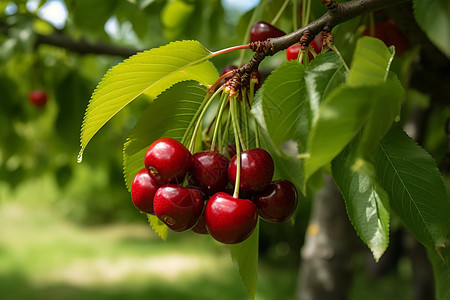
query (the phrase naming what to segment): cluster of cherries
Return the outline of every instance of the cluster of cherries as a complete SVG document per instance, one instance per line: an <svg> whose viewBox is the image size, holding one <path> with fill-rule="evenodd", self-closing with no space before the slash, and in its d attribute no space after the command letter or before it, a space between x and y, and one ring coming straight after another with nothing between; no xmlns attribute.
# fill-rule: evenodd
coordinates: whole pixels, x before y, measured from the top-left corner
<svg viewBox="0 0 450 300"><path fill-rule="evenodd" d="M132 201L137 208L143 212L155 215L171 229L177 232L189 230L202 234L209 234L218 241L227 244L233 244L241 242L248 238L256 227L258 216L269 222L284 222L292 216L297 206L297 191L294 185L288 180L272 180L274 169L273 159L267 151L261 148L254 148L240 153L240 172L238 176L238 159L236 153L230 161L226 156L214 151L206 151L198 152L192 155L186 147L176 140L169 138L161 138L150 145L146 153L144 161L145 167L136 174L132 183L131 190ZM233 197L233 186L239 182L239 197Z"/></svg>

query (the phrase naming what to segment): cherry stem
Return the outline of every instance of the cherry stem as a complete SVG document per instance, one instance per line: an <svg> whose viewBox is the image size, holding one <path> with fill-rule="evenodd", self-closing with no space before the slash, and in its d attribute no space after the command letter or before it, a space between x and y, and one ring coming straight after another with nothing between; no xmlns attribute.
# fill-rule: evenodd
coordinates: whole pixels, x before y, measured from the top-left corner
<svg viewBox="0 0 450 300"><path fill-rule="evenodd" d="M350 71L348 66L345 61L337 47L333 44L332 44L330 48L337 53L338 56L343 65L347 72L349 72Z"/></svg>
<svg viewBox="0 0 450 300"><path fill-rule="evenodd" d="M220 126L222 122L222 117L224 109L228 101L228 94L224 92L223 92L221 97L220 100L220 104L218 112L216 115L216 122L212 138L211 146L210 150L213 151L214 151L214 149L216 141L218 135L218 131Z"/></svg>
<svg viewBox="0 0 450 300"><path fill-rule="evenodd" d="M212 95L212 93L208 92L207 93L201 103L194 116L191 120L182 138L181 143L185 145L187 139L189 134L191 131L195 123L208 100Z"/></svg>
<svg viewBox="0 0 450 300"><path fill-rule="evenodd" d="M196 136L199 128L202 122L203 117L205 114L208 108L213 101L220 92L222 91L223 87L221 86L206 102L204 106L201 109L200 115L198 117L196 121L196 124L194 128L188 150L192 153L194 152L195 142Z"/></svg>
<svg viewBox="0 0 450 300"><path fill-rule="evenodd" d="M213 85L208 88L208 92L209 90L210 92L215 90L221 81L228 76L232 75L234 72L234 70L232 70L222 75L219 78Z"/></svg>
<svg viewBox="0 0 450 300"><path fill-rule="evenodd" d="M211 53L213 57L226 53L238 50L250 49L250 45L248 44L243 44L245 45L240 45L227 48L213 52L211 52Z"/></svg>
<svg viewBox="0 0 450 300"><path fill-rule="evenodd" d="M239 142L238 135L238 124L236 106L237 97L232 97L230 100L230 106L232 122L235 140L236 148L236 161L237 165L236 176L235 186L233 196L235 198L239 198L240 179L241 173L241 155Z"/></svg>
<svg viewBox="0 0 450 300"><path fill-rule="evenodd" d="M248 119L247 102L246 95L247 91L244 89L241 91L242 95L242 101L240 101L240 105L241 107L240 109L243 115L241 115L241 119L243 119L245 134L245 140L248 144L249 142L249 136Z"/></svg>
<svg viewBox="0 0 450 300"><path fill-rule="evenodd" d="M271 23L272 25L276 24L276 23L281 16L290 0L285 0L285 1L280 8L277 14L274 18Z"/></svg>
<svg viewBox="0 0 450 300"><path fill-rule="evenodd" d="M237 132L240 143L244 152L245 151L247 150L246 144L244 142L241 130L239 125L239 120L243 117L239 115L240 111L239 109L238 111L236 105L235 108L235 117L238 121L236 124L237 126ZM237 99L236 101L238 101Z"/></svg>

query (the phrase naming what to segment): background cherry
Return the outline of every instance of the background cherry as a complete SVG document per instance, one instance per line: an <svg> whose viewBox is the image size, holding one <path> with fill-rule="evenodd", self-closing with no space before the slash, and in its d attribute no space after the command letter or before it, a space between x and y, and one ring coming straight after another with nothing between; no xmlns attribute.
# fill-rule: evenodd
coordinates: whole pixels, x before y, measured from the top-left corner
<svg viewBox="0 0 450 300"><path fill-rule="evenodd" d="M154 214L153 204L154 196L160 185L155 181L150 176L145 168L143 168L136 174L133 180L131 187L131 194L132 200L135 206L141 211L150 214Z"/></svg>
<svg viewBox="0 0 450 300"><path fill-rule="evenodd" d="M249 150L241 152L241 166L240 189L252 192L264 190L269 185L272 180L274 169L274 163L272 158L268 152L261 148L254 148ZM230 162L228 170L228 175L230 182L234 185L236 181L237 165L237 155L235 155Z"/></svg>
<svg viewBox="0 0 450 300"><path fill-rule="evenodd" d="M208 231L206 226L206 222L204 214L202 214L200 218L196 224L191 230L196 233L199 234L208 234Z"/></svg>
<svg viewBox="0 0 450 300"><path fill-rule="evenodd" d="M386 19L383 21L374 23L373 36L381 40L388 46L394 45L395 49L397 55L400 55L406 51L409 47L409 42L405 35L401 31L392 19ZM372 36L371 31L372 33L370 26L363 31L362 36Z"/></svg>
<svg viewBox="0 0 450 300"><path fill-rule="evenodd" d="M166 184L158 189L155 195L153 203L155 213L158 218L162 221L171 229L178 232L190 229L197 223L202 213L204 204L202 194L199 189L183 187L173 184Z"/></svg>
<svg viewBox="0 0 450 300"><path fill-rule="evenodd" d="M47 92L43 90L33 90L29 92L28 97L29 101L35 106L41 108L45 106L47 102Z"/></svg>
<svg viewBox="0 0 450 300"><path fill-rule="evenodd" d="M213 238L222 243L227 244L235 244L243 241L249 237L255 228L258 220L257 209L254 203L250 200L235 198L228 194L223 192L219 192L212 196L208 201L204 212L207 229Z"/></svg>
<svg viewBox="0 0 450 300"><path fill-rule="evenodd" d="M268 39L269 38L274 38L279 37L285 35L285 32L266 22L262 21L254 23L250 30L250 42L260 41L264 41Z"/></svg>
<svg viewBox="0 0 450 300"><path fill-rule="evenodd" d="M298 201L298 195L294 184L287 180L275 180L265 190L254 195L253 199L258 209L258 215L265 220L271 222L282 222L287 220L294 214Z"/></svg>
<svg viewBox="0 0 450 300"><path fill-rule="evenodd" d="M225 156L216 152L204 151L193 154L191 170L192 179L195 185L200 187L205 193L211 195L219 191L223 191L228 183L228 175L227 173L229 161Z"/></svg>
<svg viewBox="0 0 450 300"><path fill-rule="evenodd" d="M192 156L188 149L182 144L176 140L169 138L161 138L150 145L145 156L144 163L147 170L152 178L161 185L169 182L175 179L179 180L185 175L191 164Z"/></svg>

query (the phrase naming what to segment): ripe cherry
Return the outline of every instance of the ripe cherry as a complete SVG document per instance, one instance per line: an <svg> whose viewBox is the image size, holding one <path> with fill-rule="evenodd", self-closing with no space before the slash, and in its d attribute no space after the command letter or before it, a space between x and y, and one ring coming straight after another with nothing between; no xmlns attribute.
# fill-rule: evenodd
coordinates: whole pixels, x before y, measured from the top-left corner
<svg viewBox="0 0 450 300"><path fill-rule="evenodd" d="M401 31L392 19L387 19L384 21L375 23L373 29L373 36L381 40L388 46L394 45L395 49L397 55L400 55L406 51L409 47L409 42L405 35ZM362 34L364 36L371 36L371 28L367 27Z"/></svg>
<svg viewBox="0 0 450 300"><path fill-rule="evenodd" d="M297 60L301 48L301 44L295 44L287 48L286 57L288 61L291 60ZM321 51L321 47L319 47L316 41L317 38L315 38L310 44L316 54L319 54ZM308 49L308 57L310 61L314 59L315 57L312 52ZM315 36L317 37L318 36L320 35Z"/></svg>
<svg viewBox="0 0 450 300"><path fill-rule="evenodd" d="M33 90L29 92L28 97L29 101L35 106L41 108L45 106L47 102L47 92L43 90Z"/></svg>
<svg viewBox="0 0 450 300"><path fill-rule="evenodd" d="M153 205L156 216L167 225L171 229L178 232L190 229L197 223L202 213L204 204L202 194L200 189L184 187L173 184L166 184L158 189L154 197Z"/></svg>
<svg viewBox="0 0 450 300"><path fill-rule="evenodd" d="M207 194L211 195L219 191L223 191L228 183L228 175L227 173L229 161L225 156L216 152L205 151L196 153L193 156L191 171L192 178L194 185L198 186Z"/></svg>
<svg viewBox="0 0 450 300"><path fill-rule="evenodd" d="M261 148L255 148L241 152L241 163L240 186L240 190L254 192L263 190L271 183L274 171L274 163L272 158L268 152ZM236 181L237 167L237 155L235 155L230 162L228 169L228 175L230 182L234 185Z"/></svg>
<svg viewBox="0 0 450 300"><path fill-rule="evenodd" d="M275 180L265 190L254 195L253 199L258 209L258 215L268 222L282 222L287 220L294 214L298 201L298 195L294 184L287 180Z"/></svg>
<svg viewBox="0 0 450 300"><path fill-rule="evenodd" d="M250 42L260 41L264 41L268 39L269 38L274 38L279 37L285 35L285 32L266 22L262 21L254 23L250 30Z"/></svg>
<svg viewBox="0 0 450 300"><path fill-rule="evenodd" d="M223 75L238 68L236 65L228 65L224 67L222 71L222 74L220 75Z"/></svg>
<svg viewBox="0 0 450 300"><path fill-rule="evenodd" d="M190 167L192 159L192 156L188 149L182 144L176 140L169 138L161 138L150 145L145 156L144 163L147 170L152 178L161 185L169 182L175 179L182 179Z"/></svg>
<svg viewBox="0 0 450 300"><path fill-rule="evenodd" d="M254 203L250 200L235 198L228 194L223 192L220 192L213 195L208 201L204 212L207 228L212 237L218 241L225 244L234 244L242 242L249 237L255 228L258 220L257 209Z"/></svg>
<svg viewBox="0 0 450 300"><path fill-rule="evenodd" d="M200 217L200 218L196 224L191 230L196 233L199 234L208 234L208 231L206 226L206 222L204 214Z"/></svg>
<svg viewBox="0 0 450 300"><path fill-rule="evenodd" d="M153 204L154 196L160 185L155 181L150 176L145 168L143 168L136 174L133 180L131 187L131 194L132 200L135 206L141 211L150 214L154 214Z"/></svg>

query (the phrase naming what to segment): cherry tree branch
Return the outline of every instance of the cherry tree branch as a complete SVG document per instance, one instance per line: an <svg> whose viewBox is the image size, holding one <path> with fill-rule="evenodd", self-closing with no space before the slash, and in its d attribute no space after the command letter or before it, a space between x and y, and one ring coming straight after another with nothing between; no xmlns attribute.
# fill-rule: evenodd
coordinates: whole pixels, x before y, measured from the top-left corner
<svg viewBox="0 0 450 300"><path fill-rule="evenodd" d="M275 38L270 38L265 41L259 41L250 43L249 48L256 53L249 62L240 68L235 70L235 74L230 80L232 88L237 89L239 85L246 86L251 72L257 70L261 61L267 56L270 56L280 51L285 49L294 44L299 42L306 47L318 33L322 31L330 32L337 25L363 14L374 10L378 10L402 3L412 1L410 0L356 0L339 4L332 0L322 0L322 2L329 10L319 18L305 26L293 32L283 36Z"/></svg>
<svg viewBox="0 0 450 300"><path fill-rule="evenodd" d="M382 9L389 6L393 6L411 0L354 0L356 1L345 2L331 7L324 15L300 29L284 36L276 38L269 39L270 48L267 53L271 55L279 51L283 50L300 41L301 38L306 31L310 31L314 35L325 29L329 31L337 25L345 22L358 16L371 11Z"/></svg>
<svg viewBox="0 0 450 300"><path fill-rule="evenodd" d="M58 32L48 35L36 34L36 46L42 44L46 44L64 48L70 51L81 54L102 54L125 57L128 57L140 51L141 50L130 48L122 47L110 44L98 42L92 43L82 39L80 40L74 40L69 37L68 36Z"/></svg>

